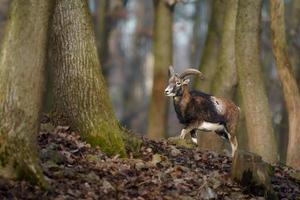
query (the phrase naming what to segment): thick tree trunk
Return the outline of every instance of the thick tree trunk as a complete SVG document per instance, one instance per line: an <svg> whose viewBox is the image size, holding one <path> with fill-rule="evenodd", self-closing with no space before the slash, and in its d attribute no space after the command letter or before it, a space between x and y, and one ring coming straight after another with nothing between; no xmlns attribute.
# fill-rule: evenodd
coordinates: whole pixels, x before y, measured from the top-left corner
<svg viewBox="0 0 300 200"><path fill-rule="evenodd" d="M7 0L1 0L0 3L0 44L2 44L3 37L5 24L8 16L8 12L9 2L11 1Z"/></svg>
<svg viewBox="0 0 300 200"><path fill-rule="evenodd" d="M221 39L221 36L223 25L225 9L224 8L226 1L220 0L213 0L212 3L212 13L208 29L207 39L206 40L204 49L200 64L199 69L205 76L205 80L203 81L196 77L194 82L194 86L198 89L200 89L205 92L210 93L212 84L214 80L215 75L218 62L218 57Z"/></svg>
<svg viewBox="0 0 300 200"><path fill-rule="evenodd" d="M239 88L241 93L241 97L244 104L244 110L246 118L246 124L248 136L248 142L249 150L262 156L265 161L274 162L277 160L277 147L275 137L272 126L270 110L269 110L267 98L263 80L259 57L259 36L262 2L261 0L241 0L238 5L238 9L236 29L236 61L238 73Z"/></svg>
<svg viewBox="0 0 300 200"><path fill-rule="evenodd" d="M232 99L234 96L237 84L237 77L235 61L235 32L236 18L238 6L238 0L226 0L226 7L225 12L223 29L221 39L220 53L218 58L217 69L212 86L212 93L217 96L220 96Z"/></svg>
<svg viewBox="0 0 300 200"><path fill-rule="evenodd" d="M108 54L108 36L109 30L106 21L107 23L107 17L108 3L110 3L106 0L101 0L96 2L96 26L96 32L97 44L99 55L100 62L103 67L105 65Z"/></svg>
<svg viewBox="0 0 300 200"><path fill-rule="evenodd" d="M212 94L219 96L226 97L230 99L233 98L237 83L236 67L235 62L235 45L234 41L236 18L238 0L227 0L225 3L225 13L224 20L223 29L221 37L221 43L218 56L216 65L216 69L212 83ZM225 148L224 141L216 134L210 134L201 133L199 135L199 139L198 143L200 148L205 149L221 152Z"/></svg>
<svg viewBox="0 0 300 200"><path fill-rule="evenodd" d="M300 51L300 43L298 37L299 39L300 33L300 1L298 0L292 0L290 4L290 10L288 10L287 17L289 19L285 22L287 22L287 38L290 61L293 68L298 87L300 87L300 59L299 55Z"/></svg>
<svg viewBox="0 0 300 200"><path fill-rule="evenodd" d="M33 0L29 1L23 0L14 0L11 4L10 13L2 46L0 58L1 62L0 67L0 176L11 178L26 179L41 186L46 186L40 165L37 150L37 136L39 128L39 117L42 105L42 97L44 86L44 65L46 54L47 34L49 17L52 11L54 1L51 0L47 1Z"/></svg>
<svg viewBox="0 0 300 200"><path fill-rule="evenodd" d="M284 96L286 106L288 114L289 134L287 153L286 160L287 164L295 168L300 169L300 104L300 97L299 90L288 55L288 51L285 33L284 10L284 2L280 0L272 0L270 3L271 25L273 50L276 62L278 72L282 85Z"/></svg>
<svg viewBox="0 0 300 200"><path fill-rule="evenodd" d="M238 149L243 150L249 151L248 144L248 137L246 124L245 113L244 104L242 100L241 93L241 92L238 88L237 91L235 98L238 103L238 104L240 108L240 112L239 121L237 129L237 134L236 132L238 143Z"/></svg>
<svg viewBox="0 0 300 200"><path fill-rule="evenodd" d="M109 154L116 154L125 155L124 143L122 139L122 133L113 111L104 79L101 73L99 61L96 48L95 37L93 30L92 23L86 0L57 0L53 18L51 33L51 44L49 56L49 63L53 72L54 115L60 116L62 119L66 119L66 123L72 126L72 128L77 129L85 140L94 146L99 146L105 152Z"/></svg>
<svg viewBox="0 0 300 200"><path fill-rule="evenodd" d="M154 53L154 77L153 84L152 95L150 103L148 130L148 136L153 139L161 138L166 136L167 126L167 122L168 100L164 95L164 91L167 84L168 72L168 68L172 62L172 42L173 44L172 35L172 24L173 6L168 5L165 0L154 0L155 11L154 32L154 45L153 49Z"/></svg>

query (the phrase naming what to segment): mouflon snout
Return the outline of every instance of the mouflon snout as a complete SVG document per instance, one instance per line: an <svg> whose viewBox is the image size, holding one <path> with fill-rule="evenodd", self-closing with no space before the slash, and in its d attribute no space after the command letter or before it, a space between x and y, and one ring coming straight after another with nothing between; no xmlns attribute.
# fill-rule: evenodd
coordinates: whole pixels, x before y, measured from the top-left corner
<svg viewBox="0 0 300 200"><path fill-rule="evenodd" d="M174 91L174 86L170 85L168 85L165 90L164 93L166 96L174 96L175 95L173 91Z"/></svg>

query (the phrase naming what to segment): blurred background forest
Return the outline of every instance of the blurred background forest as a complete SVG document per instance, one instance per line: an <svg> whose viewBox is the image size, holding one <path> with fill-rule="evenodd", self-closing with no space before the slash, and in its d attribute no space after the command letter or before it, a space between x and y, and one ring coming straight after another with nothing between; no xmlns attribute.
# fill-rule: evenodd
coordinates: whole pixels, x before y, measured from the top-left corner
<svg viewBox="0 0 300 200"><path fill-rule="evenodd" d="M168 65L172 64L179 73L188 67L195 67L204 73L206 80L200 82L196 81L193 86L205 92L215 95L221 94L234 100L243 109L239 96L236 80L229 80L232 84L229 94L223 94L213 89L217 82L220 63L221 41L226 28L225 15L229 8L225 0L188 0L176 1L168 0L169 7L165 10L149 0L88 0L93 19L102 71L107 82L115 113L122 126L142 135L149 133L152 138L166 137L178 135L181 129L171 102L168 98L163 95L163 90L166 85ZM284 161L288 140L288 120L281 83L279 79L272 50L269 1L264 0L261 12L260 31L260 65L262 69L261 74L265 90L268 98L268 106L271 112L273 128L281 158ZM299 88L300 82L300 56L300 0L285 0L286 35L288 44L289 56ZM4 25L8 12L9 0L0 0L0 35L2 39ZM239 140L241 148L248 149L245 121L242 116L239 129ZM155 35L167 34L169 40L163 40L156 46L154 42ZM162 50L156 52L162 63L155 62L155 48ZM213 147L209 146L205 148L222 149L220 144L212 142L219 145ZM162 28L155 29L155 19ZM162 83L162 86L155 89L155 83ZM154 92L158 92L157 96L153 98ZM231 8L236 12L237 8ZM167 102L169 106L163 106ZM231 45L229 40L227 45ZM203 140L208 145L207 140ZM235 37L232 35L233 42Z"/></svg>
<svg viewBox="0 0 300 200"><path fill-rule="evenodd" d="M154 57L153 53L154 27L154 12L155 8L153 2L148 0L114 0L110 1L100 0L90 0L89 4L94 19L97 41L102 45L100 55L103 71L107 81L115 112L122 125L138 133L146 135L149 129L149 113L154 74ZM206 75L207 79L201 82L199 88L206 92L211 93L208 85L216 81L214 76L206 74L216 73L218 54L218 50L212 50L220 48L224 17L226 9L224 0L188 0L177 3L172 10L173 19L171 30L173 36L172 45L172 64L179 73L188 67L198 68ZM288 135L288 122L281 85L275 65L275 61L272 51L269 6L269 1L264 0L261 12L260 35L260 58L263 79L267 93L269 106L272 116L272 121L279 148L283 157L287 147ZM300 39L299 31L300 27L300 1L294 0L285 0L286 35L288 42L290 59L299 85L300 81L299 65ZM170 105L168 111L166 136L178 135L181 128L170 100ZM233 98L237 104L241 106L235 90ZM239 145L248 148L244 138ZM167 100L161 92L160 101ZM168 64L163 69L167 75ZM168 32L166 24L163 31ZM244 129L242 120L240 127ZM163 58L168 60L168 54ZM245 129L238 132L244 133Z"/></svg>
<svg viewBox="0 0 300 200"><path fill-rule="evenodd" d="M60 199L93 197L99 200L103 195L114 197L106 199L132 199L141 196L145 199L160 199L167 195L169 199L213 199L229 196L236 200L236 191L248 191L250 196L263 196L267 199L285 198L296 199L299 195L300 143L300 0L51 0L0 0L0 199L13 198L12 193L31 196L32 190L38 196L48 197L62 195ZM47 190L43 192L36 187L24 189L24 183L16 180L26 180ZM236 188L235 182L244 186ZM48 188L54 188L55 192L49 192ZM190 92L194 89L202 92Z"/></svg>

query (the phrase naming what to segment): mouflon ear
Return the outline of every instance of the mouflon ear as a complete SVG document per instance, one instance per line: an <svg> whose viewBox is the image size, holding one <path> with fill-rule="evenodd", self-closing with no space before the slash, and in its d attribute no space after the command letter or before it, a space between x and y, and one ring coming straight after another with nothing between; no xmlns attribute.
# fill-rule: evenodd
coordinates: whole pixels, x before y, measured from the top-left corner
<svg viewBox="0 0 300 200"><path fill-rule="evenodd" d="M172 65L170 65L169 68L169 76L171 77L175 75L175 71Z"/></svg>
<svg viewBox="0 0 300 200"><path fill-rule="evenodd" d="M184 79L182 84L184 85L188 85L190 81L190 79Z"/></svg>

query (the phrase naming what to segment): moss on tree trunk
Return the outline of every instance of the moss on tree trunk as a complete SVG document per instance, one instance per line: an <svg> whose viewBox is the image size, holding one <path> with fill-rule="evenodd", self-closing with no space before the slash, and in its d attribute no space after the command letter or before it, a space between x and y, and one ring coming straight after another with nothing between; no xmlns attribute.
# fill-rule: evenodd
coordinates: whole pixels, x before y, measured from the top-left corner
<svg viewBox="0 0 300 200"><path fill-rule="evenodd" d="M54 107L55 115L62 119L73 128L79 131L82 137L88 142L94 146L99 146L105 152L109 154L116 154L125 155L124 142L122 136L123 133L114 114L104 79L102 75L95 42L95 35L93 31L92 23L86 0L58 0L55 8L51 30L51 45L49 53L49 64L52 70L53 82Z"/></svg>
<svg viewBox="0 0 300 200"><path fill-rule="evenodd" d="M34 0L29 1L23 0L14 0L11 4L10 13L2 46L0 57L1 62L0 67L0 176L10 178L25 179L30 181L43 187L46 185L39 161L37 149L37 136L39 128L39 117L42 105L42 97L44 86L44 65L46 54L47 34L49 17L53 7L53 0L46 1Z"/></svg>
<svg viewBox="0 0 300 200"><path fill-rule="evenodd" d="M154 73L152 94L150 104L148 124L148 137L154 139L162 138L166 136L167 126L168 99L164 95L164 91L167 84L168 74L168 68L172 61L172 42L173 44L172 35L172 20L173 6L169 6L165 0L155 0L154 3L155 10L154 33Z"/></svg>
<svg viewBox="0 0 300 200"><path fill-rule="evenodd" d="M285 33L284 10L284 2L280 0L272 0L270 3L271 25L273 50L276 62L276 66L278 71L279 77L281 81L284 95L285 102L288 114L289 134L287 153L286 160L287 164L295 168L300 169L300 104L300 95L299 90L288 55L288 51Z"/></svg>
<svg viewBox="0 0 300 200"><path fill-rule="evenodd" d="M268 101L263 80L259 57L259 37L262 2L261 0L241 0L238 5L238 9L236 29L236 61L238 73L239 88L241 93L241 98L244 104L244 110L246 118L246 124L248 136L248 144L249 150L262 156L263 159L269 162L275 162L277 159L277 147L274 132L272 127L271 116L268 104Z"/></svg>

